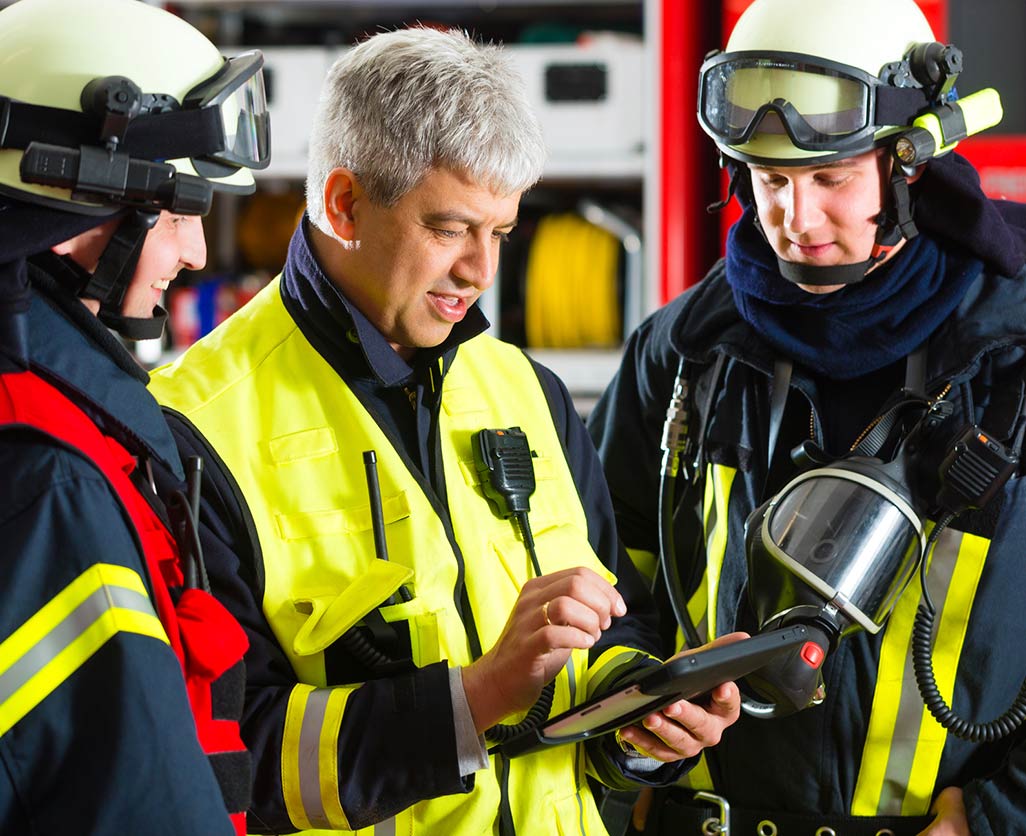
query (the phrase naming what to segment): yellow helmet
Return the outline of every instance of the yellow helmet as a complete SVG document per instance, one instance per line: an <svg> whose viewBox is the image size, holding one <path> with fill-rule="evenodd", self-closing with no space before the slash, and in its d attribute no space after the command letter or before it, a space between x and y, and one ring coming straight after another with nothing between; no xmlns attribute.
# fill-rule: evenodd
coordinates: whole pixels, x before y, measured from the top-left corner
<svg viewBox="0 0 1026 836"><path fill-rule="evenodd" d="M957 49L937 44L928 22L914 0L756 0L739 18L724 52L711 56L700 68L699 121L725 155L744 162L803 165L860 154L884 143L888 137L911 125L915 117L947 95L961 68L961 54Z"/></svg>
<svg viewBox="0 0 1026 836"><path fill-rule="evenodd" d="M249 169L265 167L269 161L269 129L262 77L262 56L256 51L226 60L206 37L179 17L135 0L20 0L0 13L0 192L22 200L87 214L109 213L112 207L130 206L149 210L167 209L184 214L205 214L213 189L250 192L255 186Z"/></svg>

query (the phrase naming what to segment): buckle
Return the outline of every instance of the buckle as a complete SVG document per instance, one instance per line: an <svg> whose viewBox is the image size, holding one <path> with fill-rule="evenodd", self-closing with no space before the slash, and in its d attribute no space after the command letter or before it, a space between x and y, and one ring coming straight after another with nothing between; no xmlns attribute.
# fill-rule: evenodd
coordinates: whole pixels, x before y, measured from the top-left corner
<svg viewBox="0 0 1026 836"><path fill-rule="evenodd" d="M701 826L702 836L730 836L730 805L724 797L709 792L699 791L692 797L696 800L710 802L719 808L719 817L710 817L704 820Z"/></svg>

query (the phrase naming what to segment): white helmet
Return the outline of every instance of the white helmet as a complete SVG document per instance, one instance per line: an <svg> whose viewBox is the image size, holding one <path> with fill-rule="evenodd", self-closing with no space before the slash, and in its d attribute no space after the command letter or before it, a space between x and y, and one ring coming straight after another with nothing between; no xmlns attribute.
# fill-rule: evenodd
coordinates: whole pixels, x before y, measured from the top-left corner
<svg viewBox="0 0 1026 836"><path fill-rule="evenodd" d="M912 0L757 0L739 18L724 52L708 58L700 70L699 121L723 154L744 162L803 165L857 155L885 143L886 138L911 125L915 117L948 92L962 66L959 50L937 44L924 14ZM939 72L943 79L930 80L929 74Z"/></svg>
<svg viewBox="0 0 1026 836"><path fill-rule="evenodd" d="M114 206L204 215L213 189L248 192L255 188L250 168L264 168L269 162L269 130L261 69L262 57L257 51L226 60L206 37L177 16L134 0L20 0L0 13L0 191L18 199L87 214L109 213Z"/></svg>

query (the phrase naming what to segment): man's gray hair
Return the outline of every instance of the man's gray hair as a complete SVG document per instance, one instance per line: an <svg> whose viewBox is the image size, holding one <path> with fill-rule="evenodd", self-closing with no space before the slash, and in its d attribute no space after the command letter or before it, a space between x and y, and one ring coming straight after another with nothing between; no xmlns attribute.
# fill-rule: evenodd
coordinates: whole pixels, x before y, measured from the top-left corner
<svg viewBox="0 0 1026 836"><path fill-rule="evenodd" d="M503 196L529 188L540 178L546 154L539 123L526 97L523 81L499 46L476 43L464 32L414 28L378 34L344 53L332 66L324 83L310 141L307 193L308 213L313 223L326 234L333 235L325 215L322 195L330 171L340 166L352 170L373 202L389 207L417 185L431 168L446 168L462 174Z"/></svg>

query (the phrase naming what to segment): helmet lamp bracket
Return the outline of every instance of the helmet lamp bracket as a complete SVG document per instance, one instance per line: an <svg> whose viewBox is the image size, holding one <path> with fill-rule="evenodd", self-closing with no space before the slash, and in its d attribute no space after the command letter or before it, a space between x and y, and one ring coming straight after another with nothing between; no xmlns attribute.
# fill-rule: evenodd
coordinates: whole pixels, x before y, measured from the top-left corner
<svg viewBox="0 0 1026 836"><path fill-rule="evenodd" d="M879 76L884 85L902 88L922 88L931 103L940 104L948 98L963 67L963 53L953 45L945 45L938 42L928 42L913 45L906 53L902 60L888 63L881 70Z"/></svg>
<svg viewBox="0 0 1026 836"><path fill-rule="evenodd" d="M932 101L938 104L943 103L951 92L957 79L963 68L963 55L960 49L952 45L945 45L938 42L916 44L906 55L912 74L928 92Z"/></svg>
<svg viewBox="0 0 1026 836"><path fill-rule="evenodd" d="M100 137L109 151L115 151L124 139L131 120L141 113L143 98L142 90L128 78L121 76L109 76L93 79L83 88L80 99L83 112L99 116L103 119L100 131Z"/></svg>

